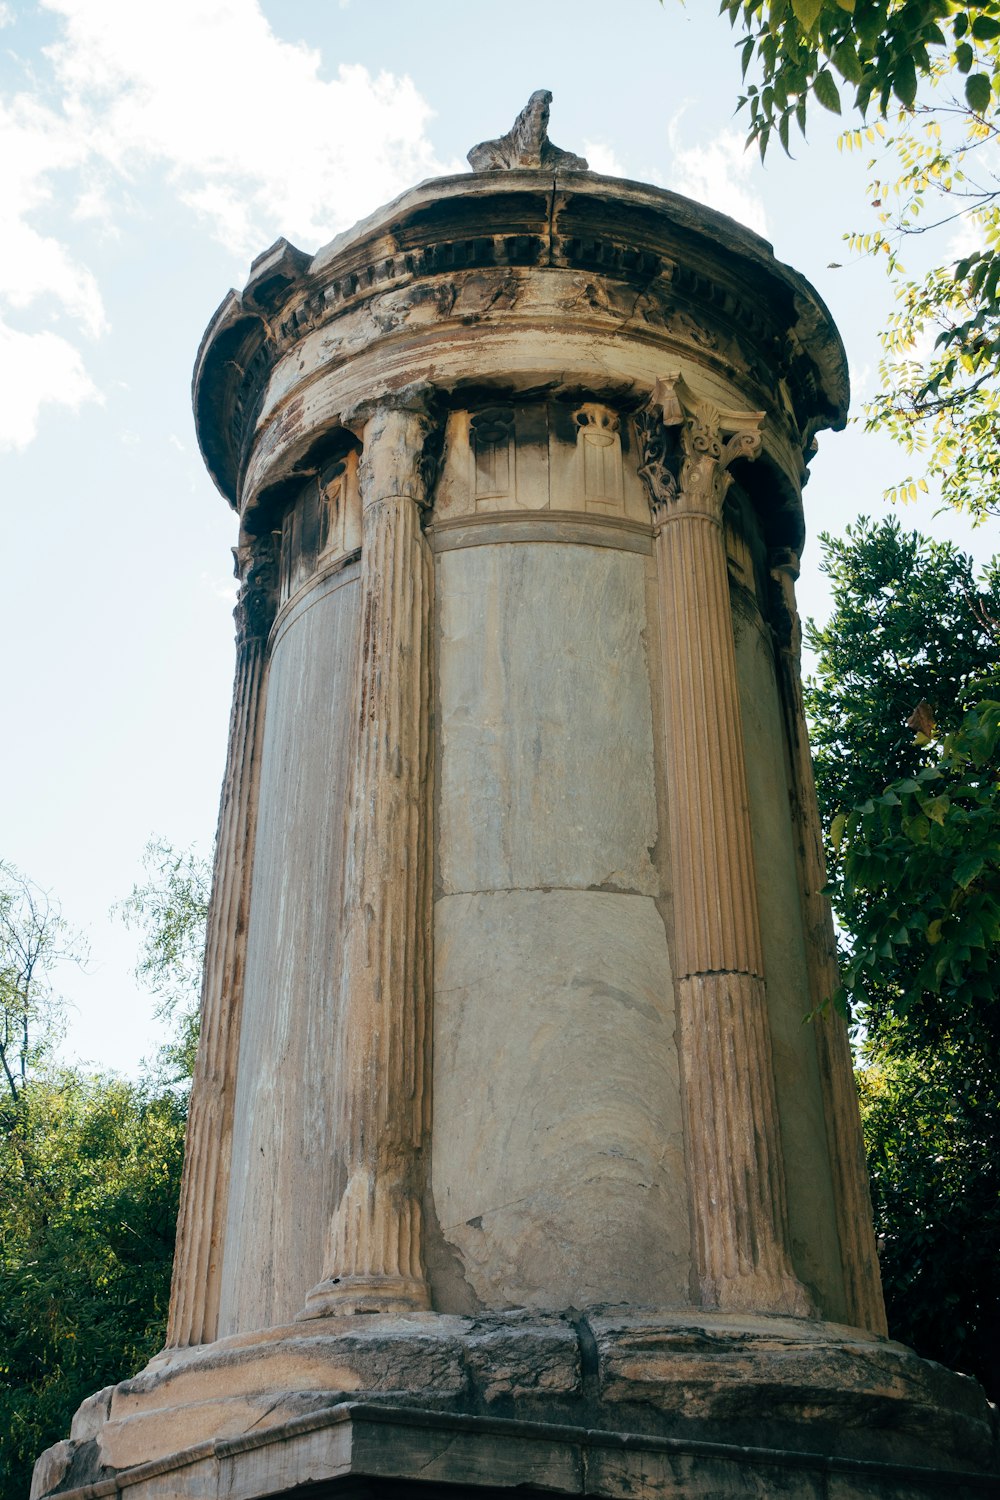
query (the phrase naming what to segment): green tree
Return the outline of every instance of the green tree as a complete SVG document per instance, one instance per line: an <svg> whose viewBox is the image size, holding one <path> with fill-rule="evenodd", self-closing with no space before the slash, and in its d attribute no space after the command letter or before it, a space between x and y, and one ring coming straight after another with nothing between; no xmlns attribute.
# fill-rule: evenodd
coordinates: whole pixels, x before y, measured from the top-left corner
<svg viewBox="0 0 1000 1500"><path fill-rule="evenodd" d="M967 1037L932 1048L915 1048L883 1031L878 1045L869 1045L867 1063L857 1073L867 1148L882 1275L891 1333L922 1354L977 1377L995 1402L1000 1392L1000 1286L995 1275L1000 1247L1000 1103L994 1042Z"/></svg>
<svg viewBox="0 0 1000 1500"><path fill-rule="evenodd" d="M83 942L68 930L57 902L9 863L0 861L0 1086L0 1096L4 1102L0 1120L17 1106L34 1066L53 1044L61 1028L61 1010L51 991L51 970L60 960L80 961L83 955Z"/></svg>
<svg viewBox="0 0 1000 1500"><path fill-rule="evenodd" d="M839 114L846 103L868 124L847 129L841 143L852 150L875 144L869 197L876 217L874 230L848 236L854 250L883 255L894 284L898 306L882 335L881 392L868 407L869 426L885 428L924 464L925 473L900 479L894 494L906 498L933 479L946 502L980 520L1000 512L1000 473L995 459L1000 433L1000 209L996 156L1000 111L1000 0L958 5L950 0L723 0L723 8L739 33L746 90L739 103L750 113L749 135L764 154L775 133L788 152L793 123L804 133L813 103ZM906 241L940 233L939 263L912 280L900 259ZM968 248L955 249L958 226Z"/></svg>
<svg viewBox="0 0 1000 1500"><path fill-rule="evenodd" d="M199 1003L211 874L210 864L191 849L179 850L161 837L149 840L143 853L144 879L116 909L126 925L142 932L142 944L135 977L158 999L157 1016L173 1021L176 1037L162 1050L161 1063L181 1081L190 1079L193 1071L199 1032Z"/></svg>
<svg viewBox="0 0 1000 1500"><path fill-rule="evenodd" d="M0 1500L24 1500L34 1459L44 1448L67 1435L73 1412L85 1396L141 1368L161 1345L168 1303L186 1112L186 1090L197 1032L193 1012L204 934L206 867L196 857L154 840L146 850L146 881L124 902L127 918L145 934L138 972L181 1031L167 1050L169 1064L136 1081L56 1065L52 1051L63 1007L52 986L52 965L67 952L67 934L56 904L10 866L0 866L0 1039L4 1041L5 1090L0 1118Z"/></svg>
<svg viewBox="0 0 1000 1500"><path fill-rule="evenodd" d="M1000 682L1000 559L990 564L978 579L972 559L952 544L932 541L889 518L876 522L863 518L847 528L843 537L821 535L822 567L831 583L832 613L824 626L806 624L805 643L815 655L815 670L805 689L821 814L827 828L836 814L882 790L889 781L913 775L931 763L935 755L930 745L918 743L907 722L921 700L932 705L936 725L946 732L957 728L980 689ZM833 849L827 848L833 870L838 866Z"/></svg>
<svg viewBox="0 0 1000 1500"><path fill-rule="evenodd" d="M73 1412L86 1395L140 1368L161 1347L168 1302L176 1211L182 1162L185 1103L174 1091L107 1076L90 1076L73 1069L60 1069L32 1079L23 1092L13 1122L0 1136L0 1465L0 1494L7 1500L24 1500L34 1460L45 1447L67 1435Z"/></svg>
<svg viewBox="0 0 1000 1500"><path fill-rule="evenodd" d="M860 522L843 540L823 539L825 566L833 581L834 612L824 629L809 626L807 638L818 659L805 695L817 752L817 785L829 833L831 888L843 939L843 977L855 1016L862 1024L859 1082L890 1329L921 1352L976 1375L995 1396L1000 1389L996 1351L1000 1344L995 1269L1000 1251L1000 703L984 696L996 683L1000 582L996 562L977 581L969 558L950 545L931 542L889 520Z"/></svg>

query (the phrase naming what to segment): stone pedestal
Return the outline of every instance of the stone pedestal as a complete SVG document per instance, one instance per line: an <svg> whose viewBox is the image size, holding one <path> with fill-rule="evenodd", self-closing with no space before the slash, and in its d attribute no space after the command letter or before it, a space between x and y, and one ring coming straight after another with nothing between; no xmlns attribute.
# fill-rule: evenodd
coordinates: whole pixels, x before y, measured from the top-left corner
<svg viewBox="0 0 1000 1500"><path fill-rule="evenodd" d="M205 462L240 516L240 646L168 1345L143 1373L93 1397L36 1468L34 1495L264 1498L294 1491L424 1495L427 1484L614 1496L901 1496L988 1494L997 1462L993 1413L975 1386L887 1339L846 1033L830 1010L802 1023L832 993L835 966L798 672L794 579L803 536L801 489L817 429L844 424L848 390L842 346L815 292L748 230L672 194L594 175L546 138L547 96L538 94L505 138L475 149L476 173L423 184L310 258L279 241L218 311L197 358L194 402Z"/></svg>

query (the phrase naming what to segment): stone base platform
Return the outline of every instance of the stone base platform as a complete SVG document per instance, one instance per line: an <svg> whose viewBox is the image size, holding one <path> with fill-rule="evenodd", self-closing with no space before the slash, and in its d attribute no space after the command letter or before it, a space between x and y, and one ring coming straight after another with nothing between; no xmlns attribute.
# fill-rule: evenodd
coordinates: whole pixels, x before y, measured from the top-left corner
<svg viewBox="0 0 1000 1500"><path fill-rule="evenodd" d="M141 1375L89 1398L76 1414L70 1439L46 1451L36 1465L31 1499L93 1500L127 1490L132 1500L255 1500L289 1494L419 1497L442 1485L479 1496L510 1490L631 1500L641 1497L813 1496L827 1500L984 1496L1000 1493L996 1413L977 1385L886 1340L841 1326L787 1318L608 1311L581 1314L327 1318L159 1355Z"/></svg>

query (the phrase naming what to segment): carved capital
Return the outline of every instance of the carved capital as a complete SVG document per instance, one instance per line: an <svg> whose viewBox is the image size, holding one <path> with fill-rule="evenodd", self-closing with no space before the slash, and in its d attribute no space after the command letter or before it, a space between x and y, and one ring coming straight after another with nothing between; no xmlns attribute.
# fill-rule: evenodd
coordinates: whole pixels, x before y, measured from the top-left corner
<svg viewBox="0 0 1000 1500"><path fill-rule="evenodd" d="M273 537L259 537L252 540L244 538L233 551L235 576L242 582L234 614L239 644L256 639L266 639L275 615L277 599L278 573L276 547Z"/></svg>
<svg viewBox="0 0 1000 1500"><path fill-rule="evenodd" d="M638 471L647 489L654 518L675 514L703 514L721 521L723 500L731 482L730 466L737 457L756 459L761 447L761 427L765 413L719 408L693 394L677 371L658 378L649 401L635 419L642 460Z"/></svg>
<svg viewBox="0 0 1000 1500"><path fill-rule="evenodd" d="M363 449L360 471L362 501L365 509L386 498L405 497L413 499L420 508L428 508L432 500L443 441L443 426L434 415L434 389L424 381L357 405L342 416L342 423L362 437Z"/></svg>
<svg viewBox="0 0 1000 1500"><path fill-rule="evenodd" d="M773 549L769 556L771 607L771 623L781 649L790 653L797 661L801 653L801 623L796 604L794 585L799 575L799 554L790 548Z"/></svg>

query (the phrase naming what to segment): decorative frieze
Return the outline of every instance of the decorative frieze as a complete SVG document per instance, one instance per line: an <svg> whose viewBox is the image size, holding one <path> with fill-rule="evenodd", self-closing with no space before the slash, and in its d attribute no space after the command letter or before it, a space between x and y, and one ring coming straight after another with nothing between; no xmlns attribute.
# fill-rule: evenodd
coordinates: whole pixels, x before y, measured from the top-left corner
<svg viewBox="0 0 1000 1500"><path fill-rule="evenodd" d="M648 408L638 421L643 476L659 533L657 548L666 734L665 750L674 898L674 936L689 1173L702 1300L708 1307L806 1314L810 1300L795 1278L789 1257L786 1202L774 1084L722 515L731 461L759 453L762 413L720 410L698 399L676 373L658 381Z"/></svg>
<svg viewBox="0 0 1000 1500"><path fill-rule="evenodd" d="M429 501L435 436L424 387L353 414L364 441L360 475L363 516L361 580L361 639L354 704L352 789L349 802L344 905L344 939L338 1027L331 1060L331 1101L345 1187L333 1219L324 1278L309 1294L302 1317L426 1308L430 1304L422 1257L421 1222L427 1113L428 978L430 958L429 766L431 555L421 529L421 511Z"/></svg>

